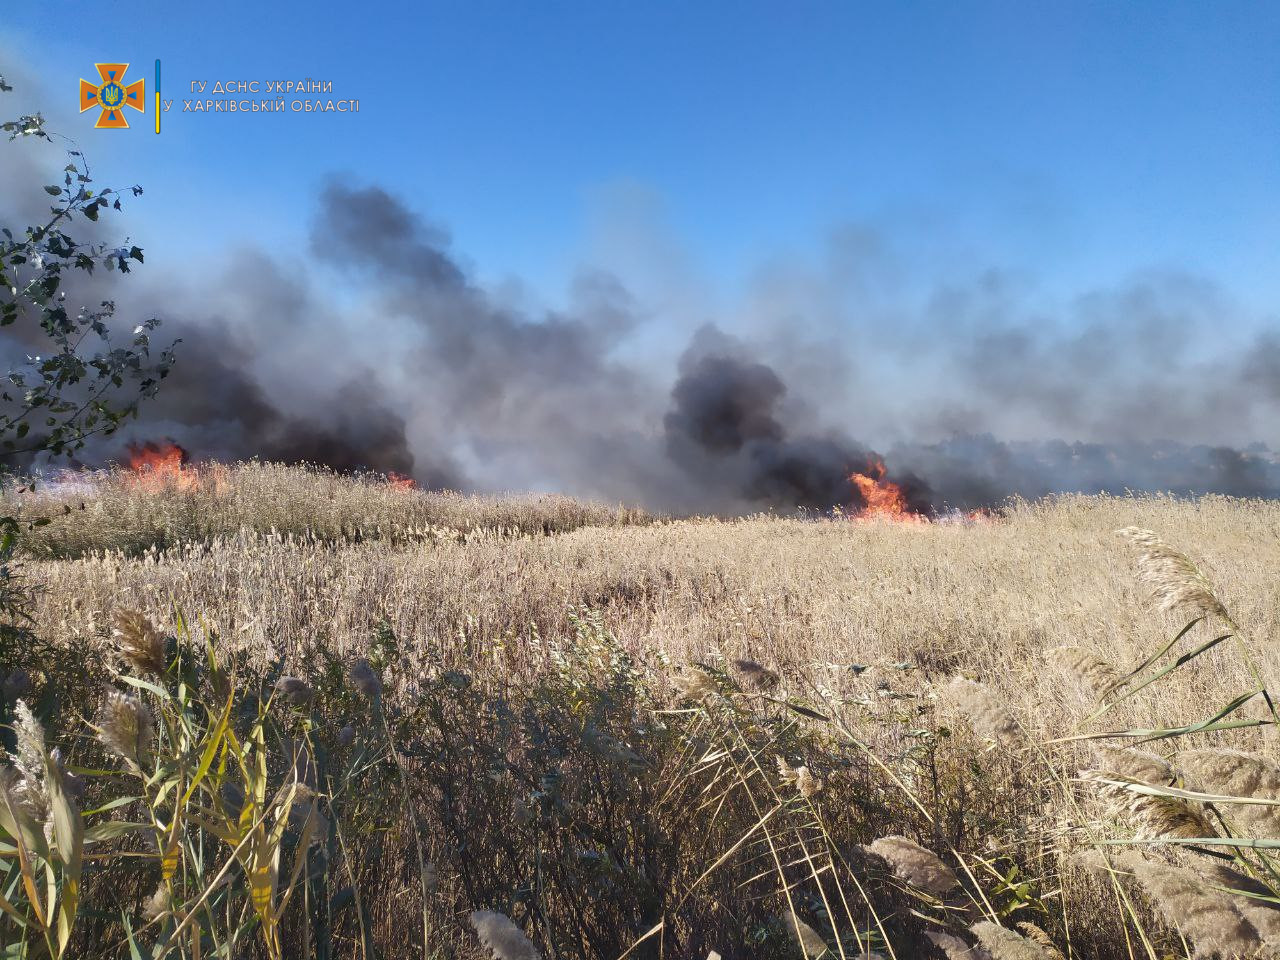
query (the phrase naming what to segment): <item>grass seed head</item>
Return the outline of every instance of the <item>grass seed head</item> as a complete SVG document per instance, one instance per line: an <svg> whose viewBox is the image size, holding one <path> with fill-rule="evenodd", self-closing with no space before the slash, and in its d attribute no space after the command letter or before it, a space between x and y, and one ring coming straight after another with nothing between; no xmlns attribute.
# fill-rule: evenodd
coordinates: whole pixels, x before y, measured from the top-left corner
<svg viewBox="0 0 1280 960"><path fill-rule="evenodd" d="M712 677L705 671L693 664L687 664L681 672L672 677L672 681L681 699L700 701L717 693L718 689Z"/></svg>
<svg viewBox="0 0 1280 960"><path fill-rule="evenodd" d="M46 740L44 728L24 700L19 699L15 705L14 711L16 719L14 730L16 741L16 753L12 758L13 763L25 778L37 782L43 780L45 770Z"/></svg>
<svg viewBox="0 0 1280 960"><path fill-rule="evenodd" d="M1255 928L1266 943L1273 946L1280 943L1280 903L1275 902L1275 891L1260 881L1220 863L1210 863L1203 868L1205 882L1223 896L1228 897L1236 910Z"/></svg>
<svg viewBox="0 0 1280 960"><path fill-rule="evenodd" d="M941 932L927 932L924 937L948 960L992 960L991 955L980 945L971 946L959 937L949 933Z"/></svg>
<svg viewBox="0 0 1280 960"><path fill-rule="evenodd" d="M383 689L382 682L365 658L359 658L351 664L349 671L349 677L353 685L362 696L372 701L380 698Z"/></svg>
<svg viewBox="0 0 1280 960"><path fill-rule="evenodd" d="M143 918L149 922L157 920L169 914L171 907L171 891L166 883L162 882L143 905L142 914Z"/></svg>
<svg viewBox="0 0 1280 960"><path fill-rule="evenodd" d="M283 676L276 682L276 692L288 702L293 707L303 708L309 705L314 697L314 692L310 685L303 679L292 676Z"/></svg>
<svg viewBox="0 0 1280 960"><path fill-rule="evenodd" d="M1017 739L1019 728L1017 721L986 685L962 676L954 676L944 688L945 693L966 716L975 732L988 739L1009 744Z"/></svg>
<svg viewBox="0 0 1280 960"><path fill-rule="evenodd" d="M1051 649L1049 656L1090 690L1096 699L1100 699L1118 683L1119 676L1113 665L1101 657L1078 646L1064 646Z"/></svg>
<svg viewBox="0 0 1280 960"><path fill-rule="evenodd" d="M30 690L32 685L30 672L20 667L9 672L4 678L3 682L0 686L0 692L7 701L14 701L26 695Z"/></svg>
<svg viewBox="0 0 1280 960"><path fill-rule="evenodd" d="M1280 800L1280 766L1258 755L1238 750L1219 748L1185 751L1178 754L1178 762L1185 772L1188 782L1202 791L1232 797ZM1223 816L1231 822L1248 828L1255 837L1280 838L1280 805L1223 803L1218 805Z"/></svg>
<svg viewBox="0 0 1280 960"><path fill-rule="evenodd" d="M959 882L953 870L934 853L905 837L898 835L889 835L876 840L866 848L887 861L898 878L935 897L941 898L957 887Z"/></svg>
<svg viewBox="0 0 1280 960"><path fill-rule="evenodd" d="M126 609L116 613L112 631L119 653L140 673L161 675L166 671L165 641L145 615L138 611Z"/></svg>
<svg viewBox="0 0 1280 960"><path fill-rule="evenodd" d="M1167 611L1182 609L1201 615L1212 615L1224 619L1229 619L1226 609L1216 595L1208 579L1185 555L1171 547L1150 530L1134 527L1126 527L1115 532L1140 550L1137 565L1138 577L1148 588L1154 601L1160 609Z"/></svg>
<svg viewBox="0 0 1280 960"><path fill-rule="evenodd" d="M1232 897L1215 891L1190 869L1148 859L1131 853L1124 861L1145 889L1153 906L1162 914L1167 922L1191 940L1197 957L1250 955L1263 945L1257 930L1234 905Z"/></svg>
<svg viewBox="0 0 1280 960"><path fill-rule="evenodd" d="M136 770L140 770L142 763L149 754L154 734L154 725L150 710L140 697L115 690L109 690L101 709L98 722L98 739L114 754Z"/></svg>
<svg viewBox="0 0 1280 960"><path fill-rule="evenodd" d="M1081 772L1081 778L1097 785L1099 794L1106 802L1106 816L1110 819L1121 819L1133 822L1137 830L1137 839L1146 840L1180 838L1186 839L1216 837L1218 831L1199 802L1174 796L1152 794L1137 789L1151 784L1107 771L1087 770Z"/></svg>
<svg viewBox="0 0 1280 960"><path fill-rule="evenodd" d="M732 661L732 665L742 684L745 688L759 692L766 692L777 687L780 679L778 674L755 661L744 659L737 659Z"/></svg>
<svg viewBox="0 0 1280 960"><path fill-rule="evenodd" d="M1103 746L1098 751L1101 770L1117 774L1121 777L1154 785L1171 785L1177 780L1177 775L1169 761L1153 753L1133 748Z"/></svg>
<svg viewBox="0 0 1280 960"><path fill-rule="evenodd" d="M823 780L813 774L807 766L792 767L784 757L777 755L776 760L780 779L786 784L795 787L802 797L808 799L820 792L824 785Z"/></svg>
<svg viewBox="0 0 1280 960"><path fill-rule="evenodd" d="M815 930L801 919L793 911L785 915L782 920L793 943L809 958L817 958L827 953L828 947L823 937Z"/></svg>
<svg viewBox="0 0 1280 960"><path fill-rule="evenodd" d="M1054 960L1061 955L1055 950L1051 951L1035 940L990 921L982 921L972 926L971 930L993 960Z"/></svg>
<svg viewBox="0 0 1280 960"><path fill-rule="evenodd" d="M481 910L472 913L470 919L471 924L484 948L489 952L493 960L541 960L541 956L533 944L518 927L505 915L497 911Z"/></svg>
<svg viewBox="0 0 1280 960"><path fill-rule="evenodd" d="M1018 928L1024 936L1042 947L1046 956L1055 960L1065 960L1064 956L1046 932L1036 924L1029 922L1019 922Z"/></svg>
<svg viewBox="0 0 1280 960"><path fill-rule="evenodd" d="M49 807L47 795L39 781L32 781L14 766L0 764L0 794L26 817L38 823L45 824L49 818Z"/></svg>

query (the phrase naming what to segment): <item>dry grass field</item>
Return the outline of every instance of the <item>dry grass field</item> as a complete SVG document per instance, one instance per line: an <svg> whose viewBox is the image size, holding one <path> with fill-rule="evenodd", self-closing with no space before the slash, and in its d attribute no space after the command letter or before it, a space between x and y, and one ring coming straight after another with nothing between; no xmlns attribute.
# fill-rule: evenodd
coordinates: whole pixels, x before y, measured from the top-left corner
<svg viewBox="0 0 1280 960"><path fill-rule="evenodd" d="M117 474L88 487L9 492L9 508L54 519L28 532L14 592L31 588L29 631L7 647L6 713L19 757L24 723L41 725L62 753L27 781L44 783L46 816L64 792L88 836L78 911L65 941L17 907L0 918L0 938L75 956L138 956L497 957L895 957L1094 958L1280 955L1280 915L1270 849L1280 845L1280 769L1265 695L1251 697L1204 730L1151 739L1155 732L1210 719L1241 694L1272 688L1280 662L1280 504L1221 499L1063 497L966 524L763 518L676 521L553 498L510 500L428 494L314 472L248 464L195 486L142 488ZM14 844L0 895L25 904ZM49 875L70 869L59 830L51 827ZM1142 686L1167 665L1221 634L1233 635ZM107 687L138 699L99 713ZM1128 526L1154 531L1163 544L1115 535ZM1069 740L1076 735L1139 730L1147 736ZM1126 683L1192 619L1204 619ZM123 710L129 749L109 735ZM57 789L63 763L77 791Z"/></svg>

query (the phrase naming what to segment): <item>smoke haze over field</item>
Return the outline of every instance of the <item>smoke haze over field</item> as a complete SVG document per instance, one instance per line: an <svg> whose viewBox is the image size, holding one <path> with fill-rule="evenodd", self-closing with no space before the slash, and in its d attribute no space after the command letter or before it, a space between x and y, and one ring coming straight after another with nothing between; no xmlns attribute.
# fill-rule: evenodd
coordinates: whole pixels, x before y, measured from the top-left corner
<svg viewBox="0 0 1280 960"><path fill-rule="evenodd" d="M163 278L141 269L124 282L97 276L87 297L115 296L122 327L151 314L165 318L161 336L182 338L176 370L135 426L86 452L92 460L115 458L128 438L174 438L199 459L266 458L411 474L424 485L483 490L540 489L632 502L675 511L724 512L860 505L847 476L881 457L915 509L968 508L1059 491L1165 490L1280 496L1280 470L1266 449L1280 396L1280 331L1261 326L1235 343L1214 343L1224 318L1239 320L1239 308L1211 282L1177 271L1152 272L1117 287L1053 301L1017 275L983 270L966 283L914 275L910 255L893 249L893 238L863 227L833 234L825 264L770 264L733 308L682 326L653 312L630 293L625 278L597 269L579 273L562 307L540 310L478 282L452 248L448 234L382 189L332 180L319 193L309 234L291 251L235 250L222 265ZM30 186L0 197L6 222L29 216ZM35 168L21 168L21 178L40 187ZM667 343L667 355L637 344ZM881 277L911 278L895 287Z"/></svg>
<svg viewBox="0 0 1280 960"><path fill-rule="evenodd" d="M715 316L691 331L666 328L629 294L622 278L598 271L580 274L564 307L533 312L476 283L451 247L448 235L381 189L331 182L320 192L303 262L250 249L237 252L223 278L166 285L140 274L121 288L121 301L140 313L166 316L168 333L183 337L178 368L135 432L173 437L199 457L294 459L411 474L427 485L480 489L551 489L677 510L720 511L859 505L847 477L881 455L916 508L985 506L1013 494L1135 489L1280 495L1280 471L1262 446L1280 395L1280 339L1265 329L1233 347L1206 348L1221 316L1238 308L1207 281L1172 272L1137 278L1122 288L1084 293L1049 313L1023 285L990 271L964 286L859 303L859 283L840 289L842 268L854 276L890 265L836 260L829 275L797 289L799 274L763 278L742 312L756 323ZM670 367L635 358L632 345L655 330L679 346Z"/></svg>
<svg viewBox="0 0 1280 960"><path fill-rule="evenodd" d="M142 183L147 193L77 232L145 249L145 266L68 283L73 303L115 299L120 333L154 315L165 321L152 343L181 338L175 369L135 424L82 452L88 464L121 458L129 440L175 440L196 460L258 457L409 474L425 485L486 491L553 490L685 513L859 506L850 472L885 469L915 509L966 508L1057 491L1166 490L1280 497L1280 287L1267 254L1280 243L1280 127L1257 120L1276 114L1275 13L1194 5L1118 11L1107 5L861 9L835 4L820 20L794 12L752 16L715 4L564 5L518 16L504 5L416 4L401 17L296 19L285 8L254 8L254 31L175 8L116 37L15 5L0 39L0 70L15 89L0 95L0 120L44 109L56 142L0 142L0 225L19 228L45 217L66 147L83 146L98 186ZM165 57L164 135L130 112L133 130L100 131L78 110L77 81L108 55L152 85L151 59ZM196 84L303 79L333 80L335 98L364 97L357 113L190 111ZM48 349L20 325L0 330L0 363Z"/></svg>

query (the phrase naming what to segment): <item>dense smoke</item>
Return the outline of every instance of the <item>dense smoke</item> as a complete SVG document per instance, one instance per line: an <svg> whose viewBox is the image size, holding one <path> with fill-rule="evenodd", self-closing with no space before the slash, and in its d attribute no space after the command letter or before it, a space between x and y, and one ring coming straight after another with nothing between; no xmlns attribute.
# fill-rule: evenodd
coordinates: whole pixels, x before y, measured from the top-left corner
<svg viewBox="0 0 1280 960"><path fill-rule="evenodd" d="M1280 397L1280 340L1265 330L1233 353L1205 355L1195 338L1232 308L1212 286L1177 274L1139 278L1121 289L1075 297L1062 317L1022 316L1018 296L992 277L934 296L893 342L871 334L835 347L830 339L807 343L707 322L691 333L672 371L632 360L628 346L649 321L618 278L599 271L580 275L565 309L533 313L478 285L452 250L447 235L381 189L331 183L322 192L308 247L323 275L256 253L239 255L235 296L198 299L217 308L193 311L170 291L152 293L147 311L171 314L188 356L148 417L203 456L302 460L410 474L426 485L484 489L539 488L638 502L669 509L726 512L861 505L848 477L883 457L914 509L968 508L1059 491L1167 490L1271 497L1280 492L1280 473L1265 447L1241 449L1241 431L1264 428ZM813 330L836 326L839 308L816 305ZM828 354L851 354L831 372Z"/></svg>
<svg viewBox="0 0 1280 960"><path fill-rule="evenodd" d="M789 430L779 417L788 388L773 368L750 357L742 347L713 326L699 330L680 361L678 375L671 393L671 410L662 418L666 454L688 474L699 477L705 491L718 490L721 502L736 500L783 510L791 508L828 509L837 505L864 506L849 481L851 473L867 471L876 457L848 437L835 431L819 434ZM929 508L928 489L914 475L895 475L890 478L904 485L911 507L921 510Z"/></svg>
<svg viewBox="0 0 1280 960"><path fill-rule="evenodd" d="M848 476L883 460L915 510L969 508L1060 491L1160 490L1280 497L1280 470L1268 449L1280 397L1280 332L1258 323L1237 342L1213 345L1217 330L1249 328L1248 317L1213 283L1173 271L1138 277L1114 287L1054 301L995 271L943 282L923 276L907 290L876 283L876 277L911 275L911 258L889 252L892 243L834 237L825 265L765 270L737 305L683 329L648 310L616 275L582 271L560 309L541 309L477 282L444 233L381 188L332 182L320 192L309 238L294 251L239 250L217 271L162 278L142 269L124 281L99 276L70 288L89 301L114 296L123 329L152 314L164 318L163 335L181 339L175 371L135 425L83 452L87 463L117 459L130 439L173 438L199 459L265 458L411 475L428 487L554 490L684 512L814 509L861 505ZM0 199L5 225L23 225L37 215L41 172L24 152ZM12 333L2 344L7 357L20 357L30 344ZM666 360L640 346L667 342Z"/></svg>

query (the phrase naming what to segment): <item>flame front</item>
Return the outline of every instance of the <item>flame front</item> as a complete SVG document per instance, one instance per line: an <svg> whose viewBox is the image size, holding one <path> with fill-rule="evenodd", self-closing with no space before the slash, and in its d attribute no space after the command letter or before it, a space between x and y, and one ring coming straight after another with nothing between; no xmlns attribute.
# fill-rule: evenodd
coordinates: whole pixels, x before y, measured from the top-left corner
<svg viewBox="0 0 1280 960"><path fill-rule="evenodd" d="M388 485L395 489L408 491L416 489L417 485L415 480L411 477L390 470L386 475L386 481Z"/></svg>
<svg viewBox="0 0 1280 960"><path fill-rule="evenodd" d="M867 472L852 474L849 479L859 492L864 506L854 514L854 518L860 520L880 519L895 522L920 523L927 522L925 517L911 509L900 485L886 479L886 468L883 460L877 457L868 463Z"/></svg>
<svg viewBox="0 0 1280 960"><path fill-rule="evenodd" d="M183 490L195 489L199 484L199 474L194 468L187 466L187 452L179 445L170 441L159 442L149 441L140 444L131 442L128 446L127 466L131 473L130 480L134 486L143 489L157 491L168 488Z"/></svg>

